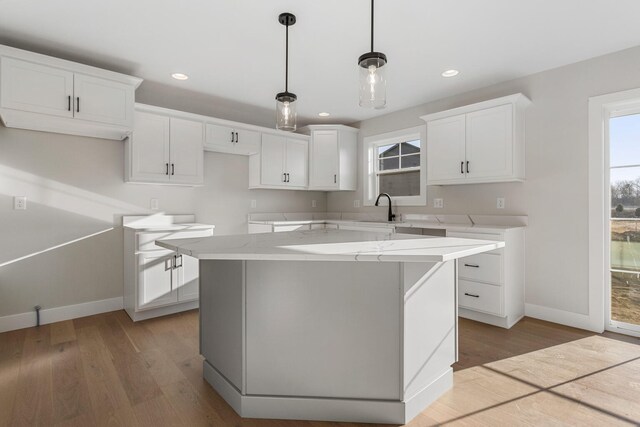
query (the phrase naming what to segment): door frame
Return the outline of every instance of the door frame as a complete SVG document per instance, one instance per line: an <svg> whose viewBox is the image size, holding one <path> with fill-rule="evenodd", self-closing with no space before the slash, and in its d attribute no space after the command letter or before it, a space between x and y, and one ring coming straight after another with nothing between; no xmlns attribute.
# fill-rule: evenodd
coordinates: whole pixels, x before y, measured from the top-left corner
<svg viewBox="0 0 640 427"><path fill-rule="evenodd" d="M610 208L608 199L610 183L609 165L609 118L637 112L640 106L640 89L633 89L589 98L589 160L588 164L589 226L589 267L589 323L592 329L600 331L607 330L633 335L640 336L638 332L627 329L623 322L610 321L610 290L611 286L610 269Z"/></svg>

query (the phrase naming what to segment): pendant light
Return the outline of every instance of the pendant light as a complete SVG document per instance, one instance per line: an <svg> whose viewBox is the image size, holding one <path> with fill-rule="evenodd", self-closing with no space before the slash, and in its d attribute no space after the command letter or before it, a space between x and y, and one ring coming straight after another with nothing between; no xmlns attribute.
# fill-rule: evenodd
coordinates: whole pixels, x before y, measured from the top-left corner
<svg viewBox="0 0 640 427"><path fill-rule="evenodd" d="M279 15L278 21L282 24L286 26L286 44L285 67L285 91L277 94L276 97L276 128L280 130L292 132L296 130L297 111L297 106L296 102L297 98L295 94L288 91L288 34L289 26L296 24L296 16L290 13L283 13Z"/></svg>
<svg viewBox="0 0 640 427"><path fill-rule="evenodd" d="M359 104L362 107L381 109L386 106L386 70L387 58L385 54L374 51L374 0L371 0L371 51L360 56L358 60L359 70L360 89Z"/></svg>

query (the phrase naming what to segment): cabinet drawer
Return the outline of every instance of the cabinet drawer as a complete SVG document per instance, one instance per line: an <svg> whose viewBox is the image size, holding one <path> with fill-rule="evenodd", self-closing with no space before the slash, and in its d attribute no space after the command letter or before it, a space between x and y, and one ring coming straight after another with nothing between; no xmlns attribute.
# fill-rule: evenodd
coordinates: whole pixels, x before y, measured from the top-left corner
<svg viewBox="0 0 640 427"><path fill-rule="evenodd" d="M502 317L502 301L503 297L502 288L503 287L460 279L458 283L459 288L458 301L459 306L465 308L497 315Z"/></svg>
<svg viewBox="0 0 640 427"><path fill-rule="evenodd" d="M505 241L503 235L499 234L470 233L466 232L453 232L446 230L446 237L456 237L461 238L482 240L497 241ZM504 249L497 249L497 250L486 252L488 254L502 254Z"/></svg>
<svg viewBox="0 0 640 427"><path fill-rule="evenodd" d="M473 256L465 257L459 260L458 265L458 277L476 281L491 283L498 285L502 284L502 260L503 256L499 254L489 253L482 253Z"/></svg>
<svg viewBox="0 0 640 427"><path fill-rule="evenodd" d="M136 246L138 251L145 251L166 250L166 249L155 244L155 240L172 239L181 239L190 238L207 237L213 235L213 229L209 229L207 230L179 230L155 232L151 232L137 233L136 238L137 242Z"/></svg>

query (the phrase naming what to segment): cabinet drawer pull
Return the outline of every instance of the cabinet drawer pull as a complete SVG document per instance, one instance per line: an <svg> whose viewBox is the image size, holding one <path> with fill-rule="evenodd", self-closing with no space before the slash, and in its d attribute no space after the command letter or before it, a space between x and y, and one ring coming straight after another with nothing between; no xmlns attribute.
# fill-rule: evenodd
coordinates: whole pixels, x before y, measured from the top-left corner
<svg viewBox="0 0 640 427"><path fill-rule="evenodd" d="M166 169L165 175L169 175L169 163L165 163Z"/></svg>
<svg viewBox="0 0 640 427"><path fill-rule="evenodd" d="M183 266L182 255L174 255L174 267L175 269L180 268ZM177 263L177 262L179 258L180 262L179 266Z"/></svg>
<svg viewBox="0 0 640 427"><path fill-rule="evenodd" d="M71 95L69 95L68 98L68 111L71 111Z"/></svg>
<svg viewBox="0 0 640 427"><path fill-rule="evenodd" d="M460 166L460 173L463 174L464 174L464 168L463 170L464 165L464 161L461 161Z"/></svg>
<svg viewBox="0 0 640 427"><path fill-rule="evenodd" d="M466 173L468 174L470 172L469 169L469 161L467 161L466 164Z"/></svg>
<svg viewBox="0 0 640 427"><path fill-rule="evenodd" d="M171 175L175 175L175 165L173 162L171 165L171 171L172 169Z"/></svg>
<svg viewBox="0 0 640 427"><path fill-rule="evenodd" d="M337 183L337 176L338 175L334 174L334 184Z"/></svg>
<svg viewBox="0 0 640 427"><path fill-rule="evenodd" d="M231 136L231 138L230 142L233 143L234 143L234 132L232 132L234 131L230 132Z"/></svg>
<svg viewBox="0 0 640 427"><path fill-rule="evenodd" d="M479 268L481 266L474 264L466 264L465 262L464 266L467 267Z"/></svg>
<svg viewBox="0 0 640 427"><path fill-rule="evenodd" d="M283 174L283 180L282 178L283 182L287 183L285 182L287 182L286 179L286 175L288 174L284 173Z"/></svg>
<svg viewBox="0 0 640 427"><path fill-rule="evenodd" d="M235 142L238 143L239 141L239 137L238 132L235 132Z"/></svg>
<svg viewBox="0 0 640 427"><path fill-rule="evenodd" d="M76 97L76 112L80 112L80 98L78 97Z"/></svg>
<svg viewBox="0 0 640 427"><path fill-rule="evenodd" d="M290 174L288 173L286 173L286 182L289 183L290 181Z"/></svg>
<svg viewBox="0 0 640 427"><path fill-rule="evenodd" d="M479 298L479 295L467 293L466 294L466 291L464 295L476 298Z"/></svg>

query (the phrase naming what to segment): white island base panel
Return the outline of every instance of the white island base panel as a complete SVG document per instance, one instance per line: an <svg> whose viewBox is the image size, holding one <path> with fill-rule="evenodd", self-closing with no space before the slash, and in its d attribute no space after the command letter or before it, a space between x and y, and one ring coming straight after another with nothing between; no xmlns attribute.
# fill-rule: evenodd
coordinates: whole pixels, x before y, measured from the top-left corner
<svg viewBox="0 0 640 427"><path fill-rule="evenodd" d="M200 259L201 352L204 357L204 377L241 417L405 424L412 419L452 386L452 365L457 359L457 328L456 261L431 262L268 261L256 260L212 260Z"/></svg>

